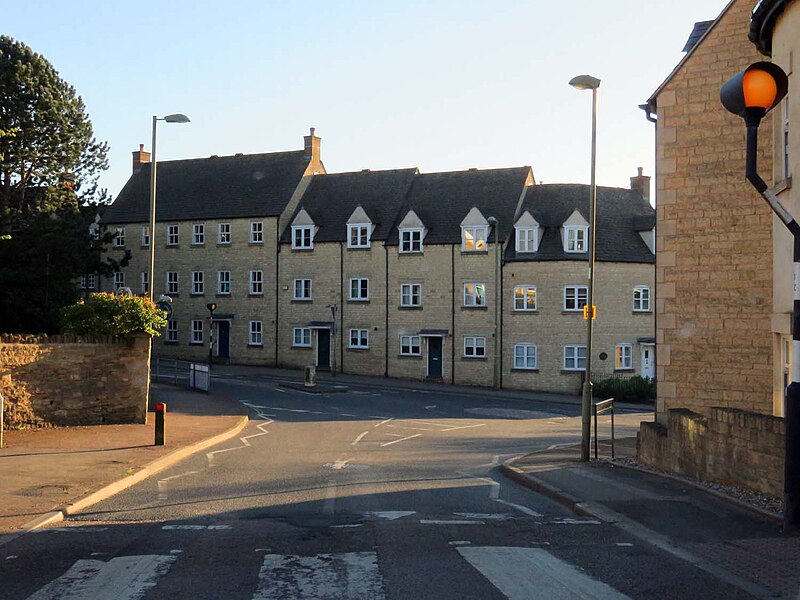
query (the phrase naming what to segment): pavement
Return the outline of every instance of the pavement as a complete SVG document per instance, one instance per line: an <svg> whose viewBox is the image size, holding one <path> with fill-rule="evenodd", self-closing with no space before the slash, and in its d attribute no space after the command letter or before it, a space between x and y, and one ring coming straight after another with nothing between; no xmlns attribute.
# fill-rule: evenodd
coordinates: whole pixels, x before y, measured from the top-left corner
<svg viewBox="0 0 800 600"><path fill-rule="evenodd" d="M166 445L154 446L154 414L149 412L146 424L63 427L34 430L12 430L4 432L4 446L0 451L0 546L26 532L60 520L110 496L184 459L189 455L234 436L247 425L245 408L237 402L210 394L186 390L162 384L153 384L152 389L151 408L160 401L167 404L166 427Z"/></svg>
<svg viewBox="0 0 800 600"><path fill-rule="evenodd" d="M562 446L528 454L508 461L500 466L503 473L520 484L561 503L579 515L615 525L645 543L653 545L758 598L800 598L800 532L782 532L781 516L757 509L685 479L662 474L632 465L624 459L635 457L635 437L617 440L615 461L610 460L610 445L601 444L599 461L580 462L580 445Z"/></svg>

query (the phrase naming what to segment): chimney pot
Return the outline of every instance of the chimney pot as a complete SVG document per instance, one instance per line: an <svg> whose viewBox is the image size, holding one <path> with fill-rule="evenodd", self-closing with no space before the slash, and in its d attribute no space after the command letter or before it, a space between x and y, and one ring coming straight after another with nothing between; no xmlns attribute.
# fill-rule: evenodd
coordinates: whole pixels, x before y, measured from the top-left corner
<svg viewBox="0 0 800 600"><path fill-rule="evenodd" d="M310 159L315 166L315 168L321 164L320 142L321 142L320 138L315 135L315 128L311 126L309 135L304 136L304 157Z"/></svg>
<svg viewBox="0 0 800 600"><path fill-rule="evenodd" d="M631 190L638 191L645 201L649 202L650 198L650 176L643 175L643 167L637 167L638 175L630 178L630 184Z"/></svg>

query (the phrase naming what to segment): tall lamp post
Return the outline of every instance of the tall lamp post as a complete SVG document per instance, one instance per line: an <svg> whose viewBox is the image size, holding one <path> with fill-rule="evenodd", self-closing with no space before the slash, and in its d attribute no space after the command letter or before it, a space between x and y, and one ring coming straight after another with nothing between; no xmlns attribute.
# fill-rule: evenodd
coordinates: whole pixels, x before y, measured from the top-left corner
<svg viewBox="0 0 800 600"><path fill-rule="evenodd" d="M746 178L768 203L773 211L793 236L794 294L792 317L792 381L786 390L785 401L784 526L788 529L800 529L800 226L757 172L758 128L762 118L784 98L788 89L788 77L779 66L768 62L756 62L726 81L721 88L720 97L723 106L732 113L744 118L747 132L746 143Z"/></svg>
<svg viewBox="0 0 800 600"><path fill-rule="evenodd" d="M581 461L589 461L590 455L591 410L593 385L591 372L592 364L592 342L594 311L593 298L595 255L596 225L596 133L597 111L597 91L602 81L589 75L581 75L573 78L568 83L573 87L580 90L592 89L592 128L591 151L591 172L589 214L588 281L587 306L589 306L587 324L586 367L582 395Z"/></svg>
<svg viewBox="0 0 800 600"><path fill-rule="evenodd" d="M155 238L156 202L156 189L157 167L156 153L157 147L157 121L163 121L170 123L186 123L190 122L190 118L183 114L177 113L168 115L162 118L153 115L152 120L151 172L150 175L150 221L149 225L150 241L150 260L148 278L149 298L152 302L154 298Z"/></svg>
<svg viewBox="0 0 800 600"><path fill-rule="evenodd" d="M486 221L494 228L495 240L496 261L495 268L495 306L494 349L494 361L493 370L494 378L493 380L495 388L500 388L500 365L499 361L500 343L500 321L501 285L501 247L499 223L496 217L490 216Z"/></svg>
<svg viewBox="0 0 800 600"><path fill-rule="evenodd" d="M217 308L217 303L207 303L207 308L210 314L209 321L210 324L209 329L209 358L208 363L210 368L212 364L213 354L213 316L214 312Z"/></svg>
<svg viewBox="0 0 800 600"><path fill-rule="evenodd" d="M332 376L335 377L336 373L336 348L335 344L336 332L336 320L337 308L338 308L336 304L330 304L325 307L330 309L332 316L331 339L331 364Z"/></svg>

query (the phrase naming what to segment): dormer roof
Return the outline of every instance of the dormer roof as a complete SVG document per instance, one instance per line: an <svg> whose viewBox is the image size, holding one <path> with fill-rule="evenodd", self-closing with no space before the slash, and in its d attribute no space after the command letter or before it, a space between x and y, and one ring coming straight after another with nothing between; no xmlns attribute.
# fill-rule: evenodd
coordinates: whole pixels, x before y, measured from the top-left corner
<svg viewBox="0 0 800 600"><path fill-rule="evenodd" d="M425 228L425 224L413 210L408 210L405 214L402 219L398 225L398 229L417 228Z"/></svg>
<svg viewBox="0 0 800 600"><path fill-rule="evenodd" d="M477 207L473 207L469 212L464 218L461 223L461 227L473 227L488 226L488 222L486 218Z"/></svg>
<svg viewBox="0 0 800 600"><path fill-rule="evenodd" d="M517 220L514 225L515 227L526 228L532 228L539 227L539 223L535 219L528 210L524 210L521 215Z"/></svg>
<svg viewBox="0 0 800 600"><path fill-rule="evenodd" d="M347 224L368 224L373 222L361 205L358 205L351 215L347 220Z"/></svg>
<svg viewBox="0 0 800 600"><path fill-rule="evenodd" d="M314 221L309 214L305 209L300 209L295 215L291 223L292 226L302 226L315 225Z"/></svg>

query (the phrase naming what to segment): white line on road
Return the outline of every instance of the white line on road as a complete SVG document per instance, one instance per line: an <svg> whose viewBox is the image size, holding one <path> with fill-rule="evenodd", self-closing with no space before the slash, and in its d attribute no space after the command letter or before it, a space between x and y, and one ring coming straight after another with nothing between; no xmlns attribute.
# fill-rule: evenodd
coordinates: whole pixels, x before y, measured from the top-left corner
<svg viewBox="0 0 800 600"><path fill-rule="evenodd" d="M574 566L539 548L489 547L470 547L457 547L458 552L476 569L510 600L528 600L532 598L546 598L550 600L572 600L576 599L609 600L621 600L629 598L608 585L587 575Z"/></svg>
<svg viewBox="0 0 800 600"><path fill-rule="evenodd" d="M430 428L416 427L404 425L387 425L388 428L392 428L409 430L426 431L438 431L434 428Z"/></svg>
<svg viewBox="0 0 800 600"><path fill-rule="evenodd" d="M505 514L500 514L492 513L488 514L484 513L469 513L455 512L454 515L466 518L474 519L493 520L504 520L511 519L513 515Z"/></svg>
<svg viewBox="0 0 800 600"><path fill-rule="evenodd" d="M438 407L436 406L438 405L429 405L424 407L426 408L424 409L430 410Z"/></svg>
<svg viewBox="0 0 800 600"><path fill-rule="evenodd" d="M331 463L327 463L323 465L323 467L338 470L344 469L352 459L348 459L344 460L338 458L335 462Z"/></svg>
<svg viewBox="0 0 800 600"><path fill-rule="evenodd" d="M162 530L191 531L200 531L207 530L211 531L216 530L228 530L232 529L232 525L200 525L188 524L186 525L166 525L162 526Z"/></svg>
<svg viewBox="0 0 800 600"><path fill-rule="evenodd" d="M470 428L480 427L486 425L485 423L481 423L479 424L451 427L444 429L441 430L442 432L458 430Z"/></svg>
<svg viewBox="0 0 800 600"><path fill-rule="evenodd" d="M394 420L394 417L389 417L391 418L387 418L374 426L376 428L393 420Z"/></svg>
<svg viewBox="0 0 800 600"><path fill-rule="evenodd" d="M190 471L188 472L164 478L157 481L158 495L158 500L165 500L169 497L167 495L168 483L169 481L184 477L190 475L199 473L197 471Z"/></svg>
<svg viewBox="0 0 800 600"><path fill-rule="evenodd" d="M450 541L449 544L455 546L471 545L471 541Z"/></svg>
<svg viewBox="0 0 800 600"><path fill-rule="evenodd" d="M365 516L372 516L387 520L395 520L404 517L412 515L417 513L414 511L372 511L364 513Z"/></svg>
<svg viewBox="0 0 800 600"><path fill-rule="evenodd" d="M441 525L482 525L486 523L484 521L474 520L424 520L420 520L420 524Z"/></svg>
<svg viewBox="0 0 800 600"><path fill-rule="evenodd" d="M388 417L382 416L368 415L368 418L373 419L385 419Z"/></svg>
<svg viewBox="0 0 800 600"><path fill-rule="evenodd" d="M368 431L365 431L355 438L351 445L355 446L357 444L368 434Z"/></svg>
<svg viewBox="0 0 800 600"><path fill-rule="evenodd" d="M527 507L498 498L493 498L494 501L514 508L519 511L532 517L540 517L543 515Z"/></svg>
<svg viewBox="0 0 800 600"><path fill-rule="evenodd" d="M499 497L500 487L500 483L490 478L475 475L465 472L461 471L457 471L456 473L463 476L481 481L491 486L489 492L489 499L495 499Z"/></svg>
<svg viewBox="0 0 800 600"><path fill-rule="evenodd" d="M409 436L381 444L381 447L385 447L391 445L407 440L418 437L419 437L423 434L416 434Z"/></svg>

